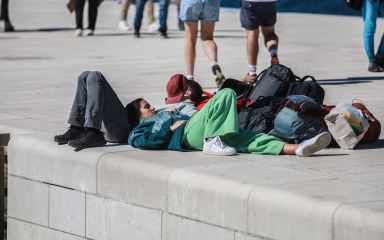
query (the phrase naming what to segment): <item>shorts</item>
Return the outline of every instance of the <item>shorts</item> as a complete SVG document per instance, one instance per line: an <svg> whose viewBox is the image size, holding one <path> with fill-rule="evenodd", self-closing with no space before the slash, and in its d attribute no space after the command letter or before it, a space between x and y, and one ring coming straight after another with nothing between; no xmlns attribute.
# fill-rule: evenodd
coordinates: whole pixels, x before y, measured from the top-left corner
<svg viewBox="0 0 384 240"><path fill-rule="evenodd" d="M276 23L276 2L249 2L243 0L240 4L240 21L242 27L248 30L252 30L257 29L261 26L265 27L272 26Z"/></svg>
<svg viewBox="0 0 384 240"><path fill-rule="evenodd" d="M220 0L183 0L181 1L179 17L181 21L188 22L196 22L200 21L209 22L218 22L219 20L220 4Z"/></svg>

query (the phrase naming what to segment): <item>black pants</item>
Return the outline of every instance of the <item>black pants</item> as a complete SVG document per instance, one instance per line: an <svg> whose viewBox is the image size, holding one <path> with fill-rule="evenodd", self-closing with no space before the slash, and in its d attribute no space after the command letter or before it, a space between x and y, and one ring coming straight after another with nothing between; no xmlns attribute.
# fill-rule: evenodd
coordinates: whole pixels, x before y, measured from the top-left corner
<svg viewBox="0 0 384 240"><path fill-rule="evenodd" d="M88 8L88 29L94 30L95 28L96 21L98 8L98 1L96 0L88 0L89 5ZM76 0L75 6L76 18L76 28L84 29L83 28L83 14L85 3L86 0Z"/></svg>
<svg viewBox="0 0 384 240"><path fill-rule="evenodd" d="M9 21L8 6L8 0L1 0L1 11L0 20Z"/></svg>

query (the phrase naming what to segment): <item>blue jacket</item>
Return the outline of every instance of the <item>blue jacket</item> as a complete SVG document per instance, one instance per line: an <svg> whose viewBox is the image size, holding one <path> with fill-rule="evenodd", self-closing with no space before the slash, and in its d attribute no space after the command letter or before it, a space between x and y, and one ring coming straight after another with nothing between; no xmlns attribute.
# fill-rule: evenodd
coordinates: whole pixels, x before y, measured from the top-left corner
<svg viewBox="0 0 384 240"><path fill-rule="evenodd" d="M145 150L156 150L167 149L179 151L191 151L191 150L182 148L181 143L181 138L186 123L177 128L175 132L172 132L170 128L176 121L181 120L189 120L190 117L185 115L177 115L167 111L157 114L150 118L143 121L130 132L128 139L128 143L133 147Z"/></svg>

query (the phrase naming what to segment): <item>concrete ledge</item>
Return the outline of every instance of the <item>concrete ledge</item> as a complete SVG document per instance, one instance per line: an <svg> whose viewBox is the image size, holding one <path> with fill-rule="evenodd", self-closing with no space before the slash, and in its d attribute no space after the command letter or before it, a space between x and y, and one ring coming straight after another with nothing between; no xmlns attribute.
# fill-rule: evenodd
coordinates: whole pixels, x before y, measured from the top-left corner
<svg viewBox="0 0 384 240"><path fill-rule="evenodd" d="M305 240L310 239L384 239L384 190L374 185L382 181L356 177L356 170L367 171L375 166L378 172L382 171L376 160L365 160L365 164L374 162L376 165L362 167L364 162L359 157L365 150L353 152L358 158L346 158L340 157L340 161L328 161L324 154L341 154L345 152L338 149L326 150L311 158L300 158L293 156L261 156L245 154L228 157L206 156L200 152L186 153L170 151L141 151L126 145L110 145L100 148L87 149L77 152L66 145L58 145L52 141L54 133L19 135L12 138L9 145L9 218L11 222L8 232L15 239L22 239L18 232L25 228L31 239L39 239L43 232L49 236L59 234L57 239L68 234L75 239L125 239L128 235L133 239L226 239L230 240L283 239ZM340 170L344 160L352 165L351 169ZM354 173L354 179L348 174L352 168Z"/></svg>

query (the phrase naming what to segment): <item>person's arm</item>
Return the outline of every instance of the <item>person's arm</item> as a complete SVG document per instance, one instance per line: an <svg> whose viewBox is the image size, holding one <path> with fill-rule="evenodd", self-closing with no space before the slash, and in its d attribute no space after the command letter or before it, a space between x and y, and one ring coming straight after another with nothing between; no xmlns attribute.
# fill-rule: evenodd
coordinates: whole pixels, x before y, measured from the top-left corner
<svg viewBox="0 0 384 240"><path fill-rule="evenodd" d="M132 133L129 139L129 143L131 146L145 150L152 150L167 149L169 143L173 133L171 129L169 128L161 128L160 130L153 133L149 130L145 130L143 131L139 129Z"/></svg>

